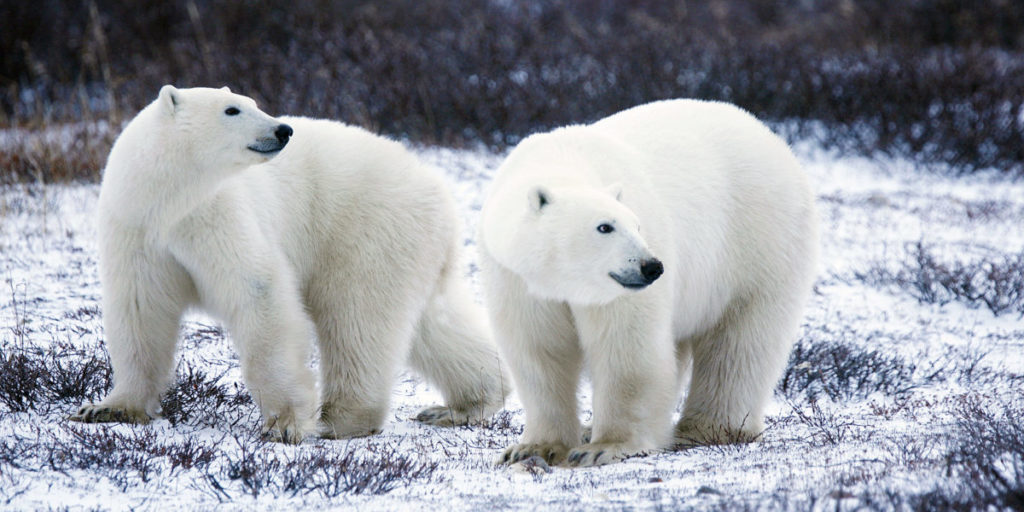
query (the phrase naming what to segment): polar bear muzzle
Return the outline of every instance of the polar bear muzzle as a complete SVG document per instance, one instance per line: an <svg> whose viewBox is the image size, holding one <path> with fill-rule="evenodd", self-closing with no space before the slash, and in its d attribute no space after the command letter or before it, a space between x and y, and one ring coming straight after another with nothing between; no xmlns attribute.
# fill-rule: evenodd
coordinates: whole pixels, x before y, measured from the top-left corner
<svg viewBox="0 0 1024 512"><path fill-rule="evenodd" d="M253 144L248 145L247 148L258 153L265 154L270 154L278 152L283 149L288 142L290 137L293 133L293 129L288 124L279 124L275 129L273 133L274 137L262 137Z"/></svg>
<svg viewBox="0 0 1024 512"><path fill-rule="evenodd" d="M614 280L627 289L639 290L645 288L656 280L663 274L664 270L662 262L656 258L650 259L642 260L639 269L631 269L625 273L619 274L612 272L608 275L614 279Z"/></svg>

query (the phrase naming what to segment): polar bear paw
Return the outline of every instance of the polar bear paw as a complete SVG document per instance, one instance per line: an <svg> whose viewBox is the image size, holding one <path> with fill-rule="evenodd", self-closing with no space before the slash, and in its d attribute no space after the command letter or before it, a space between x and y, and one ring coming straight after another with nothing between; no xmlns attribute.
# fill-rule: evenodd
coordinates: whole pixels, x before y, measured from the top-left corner
<svg viewBox="0 0 1024 512"><path fill-rule="evenodd" d="M544 460L548 465L555 465L560 463L565 459L569 449L562 443L556 442L554 443L529 443L517 444L507 448L497 461L498 464L514 464L532 457L538 457Z"/></svg>
<svg viewBox="0 0 1024 512"><path fill-rule="evenodd" d="M416 415L414 419L425 424L434 426L445 427L461 426L472 424L477 424L489 418L497 407L480 406L461 408L455 408L447 406L434 406L428 407L422 410Z"/></svg>
<svg viewBox="0 0 1024 512"><path fill-rule="evenodd" d="M640 455L641 453L634 449L623 443L587 443L576 448L570 451L566 459L566 465L572 467L587 467L604 465L618 461L633 455Z"/></svg>
<svg viewBox="0 0 1024 512"><path fill-rule="evenodd" d="M321 415L319 436L326 439L345 439L370 436L381 432L381 425L380 414L373 410L367 410L360 412L351 412L346 413L325 407Z"/></svg>
<svg viewBox="0 0 1024 512"><path fill-rule="evenodd" d="M756 442L761 438L761 429L733 428L689 420L684 420L677 425L674 432L674 449L681 450L702 446L715 445L742 444Z"/></svg>
<svg viewBox="0 0 1024 512"><path fill-rule="evenodd" d="M306 436L316 432L315 422L311 421L300 421L292 415L282 415L273 417L267 420L264 425L262 431L262 438L267 441L288 444L300 444Z"/></svg>
<svg viewBox="0 0 1024 512"><path fill-rule="evenodd" d="M143 409L127 407L108 406L101 404L87 404L80 407L77 412L69 416L68 420L77 422L88 423L121 423L148 424L152 419L150 415Z"/></svg>

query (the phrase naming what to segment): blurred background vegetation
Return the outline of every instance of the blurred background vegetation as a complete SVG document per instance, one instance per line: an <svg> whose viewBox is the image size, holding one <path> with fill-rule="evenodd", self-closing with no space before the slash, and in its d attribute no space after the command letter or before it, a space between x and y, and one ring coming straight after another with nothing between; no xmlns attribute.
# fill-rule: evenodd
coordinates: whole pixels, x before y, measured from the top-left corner
<svg viewBox="0 0 1024 512"><path fill-rule="evenodd" d="M484 144L500 151L532 131L596 119L633 105L662 98L690 97L733 102L753 112L793 138L812 140L837 150L908 157L945 172L966 173L990 167L1017 178L1024 175L1024 2L1013 0L635 0L391 0L367 1L287 0L171 0L155 2L124 0L1 0L0 15L0 182L97 180L108 150L122 123L155 97L161 84L223 86L255 98L268 113L332 117L394 137L427 144L464 145Z"/></svg>

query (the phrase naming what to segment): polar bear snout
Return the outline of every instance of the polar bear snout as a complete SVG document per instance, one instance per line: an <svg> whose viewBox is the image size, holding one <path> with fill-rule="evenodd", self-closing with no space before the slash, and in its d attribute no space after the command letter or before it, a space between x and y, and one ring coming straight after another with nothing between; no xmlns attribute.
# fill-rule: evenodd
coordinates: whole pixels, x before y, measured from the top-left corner
<svg viewBox="0 0 1024 512"><path fill-rule="evenodd" d="M651 284L663 274L664 270L662 262L656 258L640 260L639 268L631 269L617 273L612 271L609 276L625 288L633 290L640 290L645 288Z"/></svg>
<svg viewBox="0 0 1024 512"><path fill-rule="evenodd" d="M641 274L644 279L648 284L652 283L663 274L664 270L662 262L656 258L653 258L648 260L643 261L640 266Z"/></svg>
<svg viewBox="0 0 1024 512"><path fill-rule="evenodd" d="M288 142L294 130L288 125L283 123L276 126L273 132L273 138L269 137L261 137L254 143L246 147L251 150L258 153L269 155L276 153L282 150Z"/></svg>
<svg viewBox="0 0 1024 512"><path fill-rule="evenodd" d="M283 147L288 141L294 132L290 126L286 124L280 124L275 130L274 134L278 141Z"/></svg>

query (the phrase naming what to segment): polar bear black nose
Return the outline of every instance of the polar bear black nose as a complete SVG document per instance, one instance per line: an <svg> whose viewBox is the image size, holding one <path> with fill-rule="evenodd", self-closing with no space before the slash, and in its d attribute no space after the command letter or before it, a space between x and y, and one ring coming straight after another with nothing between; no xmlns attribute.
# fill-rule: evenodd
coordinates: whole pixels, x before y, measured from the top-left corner
<svg viewBox="0 0 1024 512"><path fill-rule="evenodd" d="M289 125L285 124L280 124L276 129L274 133L278 141L282 144L287 143L290 137L293 133L293 129Z"/></svg>
<svg viewBox="0 0 1024 512"><path fill-rule="evenodd" d="M663 264L656 258L654 259L646 260L641 263L641 274L648 284L653 282L664 273Z"/></svg>

